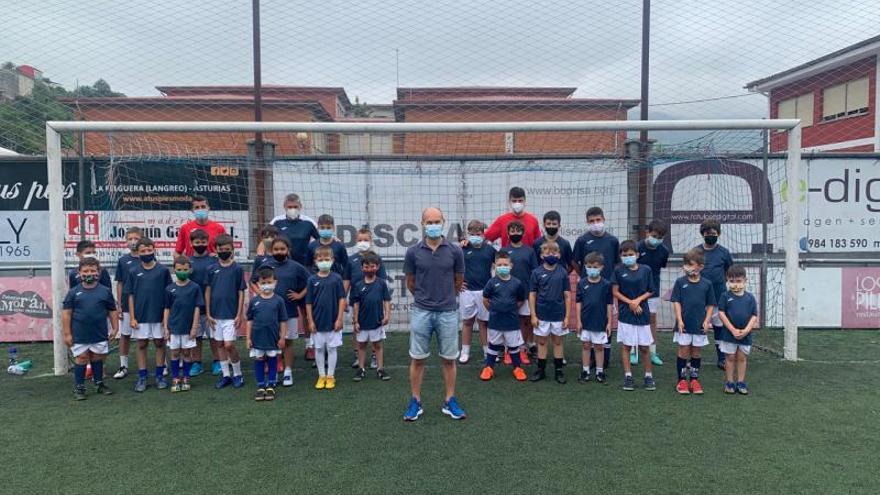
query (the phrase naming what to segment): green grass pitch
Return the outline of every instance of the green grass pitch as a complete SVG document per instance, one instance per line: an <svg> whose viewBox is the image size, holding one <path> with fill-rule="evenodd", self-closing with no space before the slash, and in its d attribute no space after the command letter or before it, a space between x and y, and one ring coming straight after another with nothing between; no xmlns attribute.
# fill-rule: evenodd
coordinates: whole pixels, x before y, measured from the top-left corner
<svg viewBox="0 0 880 495"><path fill-rule="evenodd" d="M150 388L145 394L132 393L133 377L111 383L116 395L72 401L72 378L45 376L51 367L51 344L19 345L20 357L34 359L35 367L27 377L0 375L0 403L2 492L9 493L360 493L366 494L481 493L725 493L836 494L880 493L880 476L875 465L880 447L880 370L880 336L877 332L802 331L802 363L786 363L767 353L754 351L749 372L750 397L722 395L720 374L711 357L704 358L704 397L678 397L674 392L673 350L668 333L661 337L661 350L668 363L655 371L659 390L622 392L620 358L615 354L610 385L576 383L580 349L572 336L567 341L569 383L516 383L503 366L492 383L479 382L476 348L471 363L459 368L458 395L470 417L457 423L440 414L442 387L437 359L432 356L423 391L425 414L416 424L406 424L400 419L408 398L406 335L392 334L387 343L387 359L393 380L381 383L372 373L363 383L352 383L348 339L340 354L339 384L333 392L313 389L315 370L298 368L295 387L281 390L275 403L256 403L251 399L255 388L249 360L245 360L247 383L244 389L215 391L210 374L195 378L192 392L175 394ZM108 370L115 370L119 358L110 356Z"/></svg>

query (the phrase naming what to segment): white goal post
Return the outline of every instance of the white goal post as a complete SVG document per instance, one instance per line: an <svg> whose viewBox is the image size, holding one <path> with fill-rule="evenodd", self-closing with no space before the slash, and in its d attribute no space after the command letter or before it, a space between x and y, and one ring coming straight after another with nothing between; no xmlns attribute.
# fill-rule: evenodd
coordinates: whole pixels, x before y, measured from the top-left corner
<svg viewBox="0 0 880 495"><path fill-rule="evenodd" d="M46 123L46 141L48 177L49 230L55 375L62 375L68 372L68 351L64 343L61 328L62 301L68 289L64 256L64 227L61 132L227 132L386 133L397 134L420 133L622 131L777 130L788 130L786 180L796 189L801 180L801 125L799 119L732 119L726 120L587 121L529 122L421 123L277 122L166 122L108 121L50 121ZM784 327L784 356L786 360L797 360L797 350L799 243L798 239L801 213L796 200L786 202L784 214L785 290Z"/></svg>

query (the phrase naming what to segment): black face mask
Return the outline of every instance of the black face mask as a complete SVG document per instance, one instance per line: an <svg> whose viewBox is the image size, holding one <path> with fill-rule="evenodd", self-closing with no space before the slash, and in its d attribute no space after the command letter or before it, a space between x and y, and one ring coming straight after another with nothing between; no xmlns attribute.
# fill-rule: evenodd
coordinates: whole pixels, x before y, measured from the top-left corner
<svg viewBox="0 0 880 495"><path fill-rule="evenodd" d="M705 236L704 237L704 242L708 245L715 245L718 241L718 235L707 235Z"/></svg>
<svg viewBox="0 0 880 495"><path fill-rule="evenodd" d="M207 246L205 245L199 245L197 246L193 246L193 250L198 254L202 255L203 254L207 251Z"/></svg>
<svg viewBox="0 0 880 495"><path fill-rule="evenodd" d="M510 234L509 237L511 242L515 243L519 243L522 239L523 238L523 234Z"/></svg>
<svg viewBox="0 0 880 495"><path fill-rule="evenodd" d="M552 237L556 235L557 234L559 229L556 227L545 227L545 232L548 236Z"/></svg>
<svg viewBox="0 0 880 495"><path fill-rule="evenodd" d="M218 252L217 254L218 258L225 261L226 260L230 259L233 253L231 252Z"/></svg>
<svg viewBox="0 0 880 495"><path fill-rule="evenodd" d="M273 257L278 263L282 263L286 260L288 256L285 254L274 254Z"/></svg>

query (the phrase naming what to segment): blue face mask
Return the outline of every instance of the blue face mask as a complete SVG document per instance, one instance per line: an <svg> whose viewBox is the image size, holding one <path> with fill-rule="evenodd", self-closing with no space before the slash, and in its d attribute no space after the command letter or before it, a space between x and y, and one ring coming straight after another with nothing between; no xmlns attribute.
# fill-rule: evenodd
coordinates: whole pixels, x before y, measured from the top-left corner
<svg viewBox="0 0 880 495"><path fill-rule="evenodd" d="M483 242L483 238L482 236L474 235L470 235L469 234L468 239L469 244L474 245L472 246L479 247Z"/></svg>
<svg viewBox="0 0 880 495"><path fill-rule="evenodd" d="M586 273L589 278L596 278L600 276L601 272L602 271L598 268L592 267L587 267L586 269Z"/></svg>
<svg viewBox="0 0 880 495"><path fill-rule="evenodd" d="M330 271L332 267L333 263L332 261L318 261L316 264L319 270L319 271L324 272Z"/></svg>
<svg viewBox="0 0 880 495"><path fill-rule="evenodd" d="M204 209L199 209L201 210L195 210L194 212L194 216L196 220L206 220L208 217L208 210Z"/></svg>
<svg viewBox="0 0 880 495"><path fill-rule="evenodd" d="M630 255L632 256L625 256L621 257L621 262L622 260L623 265L629 267L635 265L637 261L637 257L634 255Z"/></svg>
<svg viewBox="0 0 880 495"><path fill-rule="evenodd" d="M653 248L654 248L662 244L662 240L651 236L647 236L646 241L647 245Z"/></svg>
<svg viewBox="0 0 880 495"><path fill-rule="evenodd" d="M496 274L497 275L503 277L507 277L510 275L511 271L511 267L509 266L498 266L495 268Z"/></svg>
<svg viewBox="0 0 880 495"><path fill-rule="evenodd" d="M425 227L425 233L427 237L434 239L438 238L442 236L443 228L443 224L427 224Z"/></svg>
<svg viewBox="0 0 880 495"><path fill-rule="evenodd" d="M145 254L139 256L140 261L144 263L150 263L156 260L155 254Z"/></svg>
<svg viewBox="0 0 880 495"><path fill-rule="evenodd" d="M320 229L319 231L319 235L321 239L329 239L333 237L334 233L332 229Z"/></svg>
<svg viewBox="0 0 880 495"><path fill-rule="evenodd" d="M556 265L559 261L559 257L555 255L547 255L543 257L543 261L549 265L554 266L552 265Z"/></svg>

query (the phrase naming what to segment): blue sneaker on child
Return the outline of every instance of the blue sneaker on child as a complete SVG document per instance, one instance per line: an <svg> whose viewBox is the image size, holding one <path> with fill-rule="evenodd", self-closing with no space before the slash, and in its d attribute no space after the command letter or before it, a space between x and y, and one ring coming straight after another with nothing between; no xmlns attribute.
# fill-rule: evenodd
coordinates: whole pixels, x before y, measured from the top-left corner
<svg viewBox="0 0 880 495"><path fill-rule="evenodd" d="M194 377L198 376L203 373L203 368L201 363L199 362L193 362L190 371L189 375L190 377Z"/></svg>
<svg viewBox="0 0 880 495"><path fill-rule="evenodd" d="M212 366L212 375L214 376L218 376L222 373L220 361L213 361Z"/></svg>
<svg viewBox="0 0 880 495"><path fill-rule="evenodd" d="M221 389L226 387L230 385L232 385L233 382L231 378L227 376L224 376L219 379L215 385L216 390L217 389Z"/></svg>
<svg viewBox="0 0 880 495"><path fill-rule="evenodd" d="M443 409L442 407L442 412L450 417L455 420L465 419L466 415L465 411L461 408L457 402L456 398L453 396L445 403Z"/></svg>
<svg viewBox="0 0 880 495"><path fill-rule="evenodd" d="M415 397L411 397L411 399L403 417L404 421L413 422L419 419L419 418L423 413L422 405Z"/></svg>
<svg viewBox="0 0 880 495"><path fill-rule="evenodd" d="M236 388L241 388L244 384L244 379L242 375L238 375L238 376L233 377L232 382L233 387Z"/></svg>

